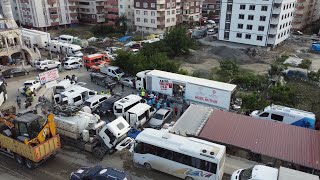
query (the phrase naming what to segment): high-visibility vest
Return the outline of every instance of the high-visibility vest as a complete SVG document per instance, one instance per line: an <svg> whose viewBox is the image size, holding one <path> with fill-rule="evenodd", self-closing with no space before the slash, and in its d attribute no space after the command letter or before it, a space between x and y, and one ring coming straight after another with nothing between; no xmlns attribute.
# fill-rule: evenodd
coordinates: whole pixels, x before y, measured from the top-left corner
<svg viewBox="0 0 320 180"><path fill-rule="evenodd" d="M144 97L145 95L145 91L141 91L141 96Z"/></svg>

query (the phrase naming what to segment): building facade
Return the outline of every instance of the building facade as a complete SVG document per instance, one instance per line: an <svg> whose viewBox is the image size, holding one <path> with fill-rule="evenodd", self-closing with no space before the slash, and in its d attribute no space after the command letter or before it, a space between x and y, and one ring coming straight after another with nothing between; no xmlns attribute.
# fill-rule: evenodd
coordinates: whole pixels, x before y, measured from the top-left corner
<svg viewBox="0 0 320 180"><path fill-rule="evenodd" d="M159 34L169 30L177 24L177 19L180 15L181 1L179 0L134 0L134 22L137 31L140 31L152 34L154 33Z"/></svg>
<svg viewBox="0 0 320 180"><path fill-rule="evenodd" d="M317 12L318 0L297 0L297 2L296 9L294 14L293 29L298 30L302 30L306 25L310 24L314 21L318 19L318 13L320 12Z"/></svg>
<svg viewBox="0 0 320 180"><path fill-rule="evenodd" d="M118 1L119 17L124 15L127 19L127 25L130 30L134 30L134 0L120 0Z"/></svg>
<svg viewBox="0 0 320 180"><path fill-rule="evenodd" d="M264 46L273 47L282 42L290 36L290 30L292 25L293 15L295 8L295 0L271 0L267 1L263 0L221 0L221 7L219 29L218 39L224 41L239 43L257 46Z"/></svg>
<svg viewBox="0 0 320 180"><path fill-rule="evenodd" d="M107 0L105 7L106 9L106 19L108 24L110 25L114 25L116 20L117 20L119 16L118 1L119 0Z"/></svg>
<svg viewBox="0 0 320 180"><path fill-rule="evenodd" d="M106 22L106 15L105 17L106 11L105 6L106 0L79 0L78 5L79 15L79 19L81 22L92 23L102 23Z"/></svg>
<svg viewBox="0 0 320 180"><path fill-rule="evenodd" d="M200 0L181 0L181 10L180 12L182 19L183 22L191 22L189 21L199 22L199 21L201 17L201 13L202 1Z"/></svg>
<svg viewBox="0 0 320 180"><path fill-rule="evenodd" d="M78 14L77 10L78 6L77 1L79 0L11 0L12 6L12 11L15 12L14 15L15 20L21 23L22 25L39 29L46 27L57 26L67 26L73 24L78 24Z"/></svg>
<svg viewBox="0 0 320 180"><path fill-rule="evenodd" d="M202 16L212 18L210 19L215 19L219 17L220 11L220 0L204 0L202 4ZM210 15L213 14L213 17L209 17L209 15Z"/></svg>

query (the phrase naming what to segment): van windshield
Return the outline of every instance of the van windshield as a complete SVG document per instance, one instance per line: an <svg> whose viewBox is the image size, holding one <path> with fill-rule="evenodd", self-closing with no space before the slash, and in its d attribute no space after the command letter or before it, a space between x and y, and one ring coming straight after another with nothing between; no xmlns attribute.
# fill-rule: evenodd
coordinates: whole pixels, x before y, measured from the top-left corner
<svg viewBox="0 0 320 180"><path fill-rule="evenodd" d="M118 74L120 74L124 72L120 69L116 69L115 72Z"/></svg>
<svg viewBox="0 0 320 180"><path fill-rule="evenodd" d="M84 102L84 106L86 106L90 107L91 103L89 102Z"/></svg>
<svg viewBox="0 0 320 180"><path fill-rule="evenodd" d="M253 167L252 168L244 169L240 172L239 179L240 180L247 180L251 179L252 175Z"/></svg>

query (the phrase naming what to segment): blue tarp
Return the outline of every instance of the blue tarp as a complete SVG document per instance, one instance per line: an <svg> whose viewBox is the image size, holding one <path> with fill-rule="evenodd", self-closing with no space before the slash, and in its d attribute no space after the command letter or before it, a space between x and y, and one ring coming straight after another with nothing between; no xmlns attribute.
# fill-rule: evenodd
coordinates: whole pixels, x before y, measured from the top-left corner
<svg viewBox="0 0 320 180"><path fill-rule="evenodd" d="M128 137L130 137L134 139L138 136L137 135L142 131L140 131L136 129L132 128L128 133Z"/></svg>
<svg viewBox="0 0 320 180"><path fill-rule="evenodd" d="M133 36L125 36L118 39L121 43L122 42L129 41L132 37Z"/></svg>
<svg viewBox="0 0 320 180"><path fill-rule="evenodd" d="M312 44L312 47L311 48L313 51L320 52L320 44Z"/></svg>

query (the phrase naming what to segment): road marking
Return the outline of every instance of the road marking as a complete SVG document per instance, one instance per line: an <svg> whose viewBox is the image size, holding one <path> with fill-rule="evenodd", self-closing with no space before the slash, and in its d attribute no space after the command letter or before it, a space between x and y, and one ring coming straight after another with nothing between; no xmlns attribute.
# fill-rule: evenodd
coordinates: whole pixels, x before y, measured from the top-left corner
<svg viewBox="0 0 320 180"><path fill-rule="evenodd" d="M1 167L11 172L12 173L17 175L23 177L23 179L25 179L32 180L32 179L25 176L15 171L13 171L13 170L1 165L0 166Z"/></svg>

